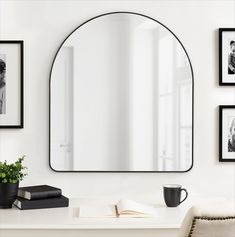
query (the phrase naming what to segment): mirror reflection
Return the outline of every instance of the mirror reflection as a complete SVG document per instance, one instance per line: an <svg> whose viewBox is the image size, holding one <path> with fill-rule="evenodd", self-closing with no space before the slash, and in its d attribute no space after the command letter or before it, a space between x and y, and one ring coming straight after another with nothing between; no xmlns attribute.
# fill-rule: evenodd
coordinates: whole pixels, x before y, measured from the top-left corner
<svg viewBox="0 0 235 237"><path fill-rule="evenodd" d="M193 78L191 65L185 50L179 40L166 27L154 20L139 14L127 13L111 13L94 18L76 29L64 42L59 49L52 66L51 77L51 88L50 101L51 105L50 118L50 164L53 169L59 171L185 171L191 168L192 162L192 118Z"/></svg>

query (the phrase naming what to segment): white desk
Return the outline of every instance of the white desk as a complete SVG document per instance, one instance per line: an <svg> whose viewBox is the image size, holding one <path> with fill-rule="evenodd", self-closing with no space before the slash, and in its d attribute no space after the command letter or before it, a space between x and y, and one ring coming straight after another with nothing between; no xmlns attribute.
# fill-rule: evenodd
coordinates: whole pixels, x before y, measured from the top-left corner
<svg viewBox="0 0 235 237"><path fill-rule="evenodd" d="M183 204L175 208L167 208L164 204L156 206L160 217L152 218L78 218L78 208L79 204L89 203L92 201L74 199L70 201L70 208L64 208L43 209L33 210L27 210L23 211L19 210L14 207L11 209L0 209L0 237L50 237L56 236L57 237L104 237L123 237L121 236L130 237L134 236L137 237L159 237L157 236L166 237L177 236L177 232L180 227L182 220L189 207Z"/></svg>

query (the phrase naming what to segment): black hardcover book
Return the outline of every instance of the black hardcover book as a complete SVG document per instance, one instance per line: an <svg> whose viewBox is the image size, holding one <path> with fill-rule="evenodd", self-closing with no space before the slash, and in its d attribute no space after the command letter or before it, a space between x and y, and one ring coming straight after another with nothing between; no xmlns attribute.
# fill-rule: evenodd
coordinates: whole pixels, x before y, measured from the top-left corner
<svg viewBox="0 0 235 237"><path fill-rule="evenodd" d="M57 188L47 185L38 185L36 186L31 186L23 187L19 188L17 196L30 200L42 199L49 198L60 197L62 193L61 189Z"/></svg>
<svg viewBox="0 0 235 237"><path fill-rule="evenodd" d="M19 197L18 196L14 203L15 206L22 210L36 209L49 208L64 207L68 207L69 203L69 199L68 198L64 196L60 196L60 197L44 199L33 200L29 200Z"/></svg>

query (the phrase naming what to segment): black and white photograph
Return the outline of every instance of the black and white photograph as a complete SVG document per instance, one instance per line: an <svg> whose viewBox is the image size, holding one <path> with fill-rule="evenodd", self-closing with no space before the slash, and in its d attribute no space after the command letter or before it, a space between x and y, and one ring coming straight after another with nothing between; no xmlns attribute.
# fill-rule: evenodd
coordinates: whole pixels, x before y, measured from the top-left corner
<svg viewBox="0 0 235 237"><path fill-rule="evenodd" d="M0 114L5 114L6 112L6 55L2 54L1 56L0 54Z"/></svg>
<svg viewBox="0 0 235 237"><path fill-rule="evenodd" d="M7 41L0 40L0 128L23 128L23 41L19 40L15 40Z"/></svg>
<svg viewBox="0 0 235 237"><path fill-rule="evenodd" d="M228 130L227 128L228 134L228 152L235 152L235 116L229 116L228 119Z"/></svg>
<svg viewBox="0 0 235 237"><path fill-rule="evenodd" d="M235 85L235 28L220 28L219 31L219 84L222 85Z"/></svg>
<svg viewBox="0 0 235 237"><path fill-rule="evenodd" d="M228 63L228 74L235 74L235 38L234 40L230 40L229 44L229 48Z"/></svg>
<svg viewBox="0 0 235 237"><path fill-rule="evenodd" d="M219 107L219 124L220 122L219 129L220 132L219 137L219 160L222 161L235 161L235 106L228 105L224 105Z"/></svg>

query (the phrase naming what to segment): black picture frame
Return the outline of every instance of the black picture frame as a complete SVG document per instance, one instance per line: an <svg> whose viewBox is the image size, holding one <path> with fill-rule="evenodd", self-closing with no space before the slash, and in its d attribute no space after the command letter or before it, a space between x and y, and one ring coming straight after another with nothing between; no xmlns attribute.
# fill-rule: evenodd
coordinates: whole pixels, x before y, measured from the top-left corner
<svg viewBox="0 0 235 237"><path fill-rule="evenodd" d="M219 85L222 86L234 86L235 84L235 70L233 74L230 74L229 66L225 66L229 64L229 55L228 53L231 46L230 46L228 41L229 39L230 43L234 40L235 43L235 28L219 28ZM231 35L231 39L229 38ZM227 49L227 53L226 51Z"/></svg>
<svg viewBox="0 0 235 237"><path fill-rule="evenodd" d="M219 162L235 162L235 146L233 151L229 150L230 149L228 136L230 136L230 134L226 134L225 127L227 128L227 132L229 132L231 130L230 125L234 120L234 126L235 126L235 106L233 105L220 105L219 108ZM227 112L228 114L225 122L225 116L224 111L227 111L225 110L230 110L230 113L233 115L229 117L229 112ZM231 112L231 110L234 110L234 111ZM234 128L234 133L235 131L235 127ZM228 120L232 120L232 122L230 121ZM226 155L227 153L227 157L225 157ZM226 122L227 126L225 124ZM226 148L227 150L227 151L225 150Z"/></svg>
<svg viewBox="0 0 235 237"><path fill-rule="evenodd" d="M5 56L5 86L7 86L9 78L11 79L11 85L6 88L5 98L6 102L8 99L12 101L11 103L12 107L7 105L5 101L6 107L4 114L1 112L0 117L0 129L9 129L24 128L24 40L0 40L0 58ZM12 86L13 83L17 86L14 89ZM11 94L15 96L14 96L12 100ZM17 92L16 95L14 92ZM7 108L10 107L10 109Z"/></svg>

